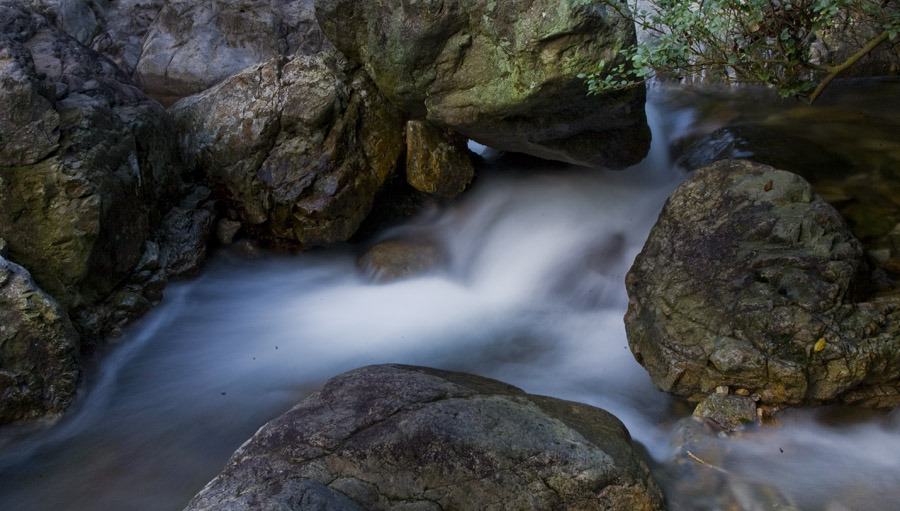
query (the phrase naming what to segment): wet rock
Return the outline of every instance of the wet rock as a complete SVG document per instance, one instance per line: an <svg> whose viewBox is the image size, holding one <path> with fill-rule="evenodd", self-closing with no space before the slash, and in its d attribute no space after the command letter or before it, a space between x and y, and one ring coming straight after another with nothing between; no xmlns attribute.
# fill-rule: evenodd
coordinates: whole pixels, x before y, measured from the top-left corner
<svg viewBox="0 0 900 511"><path fill-rule="evenodd" d="M124 281L141 257L143 245L176 195L184 166L180 160L173 125L160 105L143 94L113 63L88 49L19 2L0 0L0 111L0 235L7 240L10 255L29 269L37 283L73 313L106 299Z"/></svg>
<svg viewBox="0 0 900 511"><path fill-rule="evenodd" d="M165 267L168 278L197 274L206 258L208 243L211 236L215 217L211 207L191 209L178 206L169 211L162 221L158 235L161 248L161 258Z"/></svg>
<svg viewBox="0 0 900 511"><path fill-rule="evenodd" d="M376 194L395 169L403 148L403 120L399 113L382 97L362 71L354 68L337 52L330 50L310 56L298 56L289 60L275 59L252 67L203 93L179 101L171 110L182 134L185 152L193 157L212 188L236 212L248 233L275 241L292 241L306 246L323 245L348 239L371 210Z"/></svg>
<svg viewBox="0 0 900 511"><path fill-rule="evenodd" d="M446 130L439 129L421 121L408 121L406 127L407 152L406 165L407 182L417 190L440 197L453 198L464 190L474 177L474 168L467 145L467 139Z"/></svg>
<svg viewBox="0 0 900 511"><path fill-rule="evenodd" d="M672 194L625 281L630 300L626 320L627 339L637 360L648 370L657 387L698 401L720 386L746 389L769 405L831 402L837 400L875 406L896 406L900 381L900 327L897 323L899 302L894 299L864 302L869 290L868 270L861 246L837 211L815 195L809 184L797 175L744 161L723 161L700 170Z"/></svg>
<svg viewBox="0 0 900 511"><path fill-rule="evenodd" d="M373 246L358 260L357 265L368 275L375 280L385 282L410 277L421 276L443 268L448 263L446 251L436 241L425 239L394 239L381 242Z"/></svg>
<svg viewBox="0 0 900 511"><path fill-rule="evenodd" d="M749 396L739 395L731 395L717 392L707 397L698 404L693 413L694 416L711 419L726 431L734 431L748 424L754 424L757 420L757 408L754 399Z"/></svg>
<svg viewBox="0 0 900 511"><path fill-rule="evenodd" d="M223 245L228 245L232 243L235 236L241 227L241 223L238 221L222 218L216 223L216 236L219 243Z"/></svg>
<svg viewBox="0 0 900 511"><path fill-rule="evenodd" d="M338 376L287 413L267 424L235 453L224 470L193 499L186 510L231 509L273 509L287 502L309 509L511 509L652 510L664 508L663 497L643 462L635 455L626 429L617 419L605 411L585 405L532 395L497 381L470 375L416 367L391 365L366 367Z"/></svg>
<svg viewBox="0 0 900 511"><path fill-rule="evenodd" d="M661 481L667 480L666 491L670 509L706 511L719 510L746 510L799 511L791 499L776 488L747 478L728 469L746 462L740 455L732 451L730 439L718 425L709 420L688 416L675 425L670 440L670 455L658 470Z"/></svg>
<svg viewBox="0 0 900 511"><path fill-rule="evenodd" d="M316 15L324 33L337 48L363 66L387 98L414 117L450 129L497 149L528 153L542 158L592 166L620 168L639 162L649 149L649 135L643 107L644 88L588 97L585 86L578 73L593 71L602 59L610 66L618 62L617 49L635 42L634 24L603 3L574 7L571 2L532 0L525 2L496 2L492 0L452 0L438 3L364 0L316 0Z"/></svg>
<svg viewBox="0 0 900 511"><path fill-rule="evenodd" d="M772 126L745 124L721 128L697 140L687 147L675 163L679 167L691 171L721 160L734 159L744 159L796 173L813 182L843 176L852 165L841 156L833 153L811 140L787 133Z"/></svg>
<svg viewBox="0 0 900 511"><path fill-rule="evenodd" d="M79 338L66 313L56 301L38 287L24 268L0 256L0 425L20 420L37 418L46 414L62 412L74 398L80 373L79 361Z"/></svg>

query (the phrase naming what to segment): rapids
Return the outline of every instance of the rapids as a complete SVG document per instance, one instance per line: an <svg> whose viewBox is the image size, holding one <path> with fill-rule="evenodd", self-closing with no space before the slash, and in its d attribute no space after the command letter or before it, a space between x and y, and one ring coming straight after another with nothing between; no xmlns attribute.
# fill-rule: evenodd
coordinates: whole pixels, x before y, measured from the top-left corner
<svg viewBox="0 0 900 511"><path fill-rule="evenodd" d="M6 430L0 437L0 509L11 511L76 510L177 511L219 471L232 452L268 420L285 411L329 377L361 365L390 362L414 364L471 372L505 381L531 392L584 402L605 408L620 417L659 470L667 471L662 483L669 492L683 492L678 470L665 469L678 454L668 440L676 421L691 411L681 402L656 390L628 349L622 318L627 304L623 280L667 196L687 175L672 165L669 150L678 139L710 122L697 106L679 103L658 90L647 105L655 139L649 157L638 166L623 172L572 169L484 174L473 191L447 209L427 213L379 237L428 235L446 247L451 265L442 273L385 284L374 284L354 267L361 248L350 245L294 256L268 254L250 259L226 250L215 255L198 279L170 285L162 303L118 340L118 345L98 362L75 405L59 423L40 431ZM741 488L741 510L774 509L763 490L773 488L799 509L836 511L897 509L900 493L900 414L836 409L785 411L778 427L755 428L736 438L711 440L729 454L725 467L732 486ZM692 509L717 509L698 499Z"/></svg>

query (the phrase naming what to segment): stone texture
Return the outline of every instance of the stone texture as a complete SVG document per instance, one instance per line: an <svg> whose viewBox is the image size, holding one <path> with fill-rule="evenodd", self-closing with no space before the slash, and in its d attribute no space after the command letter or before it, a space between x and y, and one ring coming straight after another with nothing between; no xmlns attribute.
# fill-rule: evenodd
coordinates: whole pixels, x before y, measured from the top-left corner
<svg viewBox="0 0 900 511"><path fill-rule="evenodd" d="M251 66L278 56L316 53L328 44L315 21L312 0L207 0L199 2L191 0L168 0L150 25L144 38L140 57L134 68L136 74L144 89L153 94L184 96L202 91Z"/></svg>
<svg viewBox="0 0 900 511"><path fill-rule="evenodd" d="M373 279L377 281L386 282L404 278L420 276L443 269L448 262L448 256L445 249L435 241L427 239L393 239L380 242L370 248L357 262L357 266Z"/></svg>
<svg viewBox="0 0 900 511"><path fill-rule="evenodd" d="M266 425L234 454L224 470L193 499L186 510L331 509L335 510L556 509L646 511L664 508L663 497L644 464L633 452L629 435L621 422L607 412L585 405L527 394L514 387L480 377L425 368L389 365L365 367L336 377L290 411Z"/></svg>
<svg viewBox="0 0 900 511"><path fill-rule="evenodd" d="M170 109L181 131L185 152L194 158L213 190L239 213L240 220L251 234L277 241L294 241L306 246L323 245L348 239L371 210L377 192L395 170L403 148L403 118L378 92L362 71L354 68L336 51L330 50L309 56L301 55L288 60L276 59L254 66L203 93L182 100Z"/></svg>
<svg viewBox="0 0 900 511"><path fill-rule="evenodd" d="M211 237L215 218L214 201L208 199L211 191L205 187L198 186L182 200L180 204L169 211L163 219L156 236L159 240L161 263L165 268L168 278L193 275L199 271L206 257L208 243Z"/></svg>
<svg viewBox="0 0 900 511"><path fill-rule="evenodd" d="M83 46L19 2L1 0L0 7L0 116L0 236L6 239L11 257L28 268L40 286L71 311L102 300L128 276L141 256L143 244L177 194L183 168L172 123L160 105L143 94L111 62Z"/></svg>
<svg viewBox="0 0 900 511"><path fill-rule="evenodd" d="M0 257L0 425L20 420L33 419L48 413L61 413L75 396L80 372L78 363L79 339L67 315L54 299L37 287L27 270L18 265Z"/></svg>
<svg viewBox="0 0 900 511"><path fill-rule="evenodd" d="M439 197L452 198L464 191L474 176L474 168L467 145L467 139L446 130L439 129L421 121L408 121L406 127L406 137L407 145L406 168L407 182L417 190Z"/></svg>
<svg viewBox="0 0 900 511"><path fill-rule="evenodd" d="M814 193L808 182L794 174L743 161L723 161L699 170L672 194L625 281L630 299L625 326L632 352L660 388L698 401L720 386L744 389L759 396L764 404L795 404L840 401L877 406L894 406L900 402L900 331L897 299L864 301L868 293L868 269L860 246L839 214Z"/></svg>
<svg viewBox="0 0 900 511"><path fill-rule="evenodd" d="M721 393L714 393L700 402L694 410L693 415L699 417L709 418L726 431L734 431L748 424L754 424L757 420L757 409L755 401L750 396L732 395Z"/></svg>
<svg viewBox="0 0 900 511"><path fill-rule="evenodd" d="M572 2L549 0L498 2L491 0L459 0L408 2L399 0L316 0L316 15L324 33L337 48L363 66L387 98L414 117L453 130L493 148L531 154L539 157L586 165L619 168L639 162L649 149L649 135L643 107L644 92L642 88L612 94L588 96L578 73L593 71L602 59L610 66L618 62L617 49L635 41L634 24L618 15L613 8L601 2L575 7Z"/></svg>

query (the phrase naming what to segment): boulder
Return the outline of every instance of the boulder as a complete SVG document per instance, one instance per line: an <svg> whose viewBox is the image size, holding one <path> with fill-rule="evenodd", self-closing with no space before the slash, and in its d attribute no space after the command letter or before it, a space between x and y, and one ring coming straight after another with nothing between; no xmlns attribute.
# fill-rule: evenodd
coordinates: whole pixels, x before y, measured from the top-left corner
<svg viewBox="0 0 900 511"><path fill-rule="evenodd" d="M464 191L474 176L474 168L467 145L467 139L456 134L430 125L421 121L408 121L406 127L406 139L407 143L406 170L407 181L413 188L431 195L444 198L452 198Z"/></svg>
<svg viewBox="0 0 900 511"><path fill-rule="evenodd" d="M325 245L350 238L371 209L377 192L396 168L404 147L403 134L404 118L380 94L362 70L352 67L337 51L329 50L312 55L302 55L289 59L276 58L254 66L200 94L180 100L170 110L180 129L185 153L193 157L213 190L235 210L248 233L271 240L296 242L306 246Z"/></svg>
<svg viewBox="0 0 900 511"><path fill-rule="evenodd" d="M79 338L66 313L54 299L39 289L26 269L0 256L0 425L20 420L33 419L49 413L60 413L68 406L75 394L80 373L79 361Z"/></svg>
<svg viewBox="0 0 900 511"><path fill-rule="evenodd" d="M799 175L744 161L722 161L701 169L671 195L626 279L629 305L625 320L630 349L659 388L698 401L720 386L743 389L768 405L841 401L876 406L900 405L900 301L893 299L865 301L869 288L868 269L861 246L837 211L823 201Z"/></svg>
<svg viewBox="0 0 900 511"><path fill-rule="evenodd" d="M148 28L144 38L140 57L134 68L136 74L144 89L153 95L185 96L202 91L251 66L279 56L316 53L328 45L315 20L312 0L209 0L198 2L191 0L168 0Z"/></svg>
<svg viewBox="0 0 900 511"><path fill-rule="evenodd" d="M419 367L388 365L364 367L336 377L290 411L266 425L234 454L224 470L189 503L187 510L333 509L338 510L557 509L646 511L664 509L663 497L644 462L635 454L629 435L622 423L608 412L582 404L526 394L518 388L476 376Z"/></svg>
<svg viewBox="0 0 900 511"><path fill-rule="evenodd" d="M0 0L0 158L0 236L6 239L10 256L29 269L37 283L71 312L103 300L133 271L142 254L144 243L178 193L184 163L180 160L174 127L163 108L139 90L113 63L84 46L17 1Z"/></svg>
<svg viewBox="0 0 900 511"><path fill-rule="evenodd" d="M619 64L618 49L635 42L634 24L604 2L575 6L574 2L551 0L500 2L492 0L458 0L409 2L398 0L316 0L316 17L329 40L346 55L363 66L386 97L414 117L453 130L496 149L528 153L539 157L584 165L620 168L637 163L648 152L650 135L644 112L644 88L638 88L590 97L579 73L592 72L602 59L609 65Z"/></svg>

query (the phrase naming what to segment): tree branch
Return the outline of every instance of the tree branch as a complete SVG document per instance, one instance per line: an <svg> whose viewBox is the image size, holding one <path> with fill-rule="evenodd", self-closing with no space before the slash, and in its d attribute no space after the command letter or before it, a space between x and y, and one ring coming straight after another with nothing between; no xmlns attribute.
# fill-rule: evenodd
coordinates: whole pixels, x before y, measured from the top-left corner
<svg viewBox="0 0 900 511"><path fill-rule="evenodd" d="M839 74L851 66L859 60L870 53L881 44L887 40L889 36L888 31L884 31L877 37L869 42L866 46L839 65L832 68L830 73L822 81L810 97L809 104L811 105L815 102L825 89L831 82Z"/></svg>

